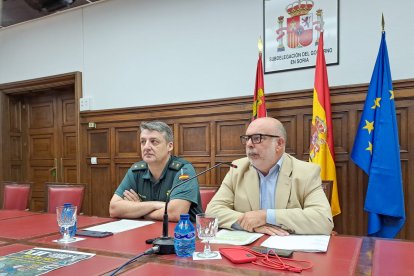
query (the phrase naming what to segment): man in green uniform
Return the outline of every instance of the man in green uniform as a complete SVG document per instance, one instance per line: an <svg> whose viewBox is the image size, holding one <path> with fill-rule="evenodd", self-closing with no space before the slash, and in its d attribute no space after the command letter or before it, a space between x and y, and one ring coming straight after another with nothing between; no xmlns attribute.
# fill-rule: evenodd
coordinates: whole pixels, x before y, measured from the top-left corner
<svg viewBox="0 0 414 276"><path fill-rule="evenodd" d="M186 179L190 178L195 175L195 171L191 163L183 159L170 155L173 148L173 134L171 128L163 122L156 121L152 122L143 122L140 126L140 138L142 161L135 163L128 171L117 189L110 202L109 211L111 217L126 218L143 218L153 220L162 220L167 196L172 188L168 208L169 221L178 221L181 213L189 213L192 220L195 221L195 215L202 212L201 204L201 200L197 178L180 185Z"/></svg>

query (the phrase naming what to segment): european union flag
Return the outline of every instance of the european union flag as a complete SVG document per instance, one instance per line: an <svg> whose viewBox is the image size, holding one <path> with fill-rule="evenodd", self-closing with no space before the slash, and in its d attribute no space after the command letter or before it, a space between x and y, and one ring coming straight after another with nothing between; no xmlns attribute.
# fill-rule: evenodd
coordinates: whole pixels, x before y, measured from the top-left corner
<svg viewBox="0 0 414 276"><path fill-rule="evenodd" d="M385 37L385 32L383 32L379 51L369 87L362 116L360 121L351 156L352 160L369 175L368 187L366 196L364 209L368 212L368 235L389 238L394 238L401 229L405 222L404 196L403 191L400 158L400 151L393 89L386 42Z"/></svg>

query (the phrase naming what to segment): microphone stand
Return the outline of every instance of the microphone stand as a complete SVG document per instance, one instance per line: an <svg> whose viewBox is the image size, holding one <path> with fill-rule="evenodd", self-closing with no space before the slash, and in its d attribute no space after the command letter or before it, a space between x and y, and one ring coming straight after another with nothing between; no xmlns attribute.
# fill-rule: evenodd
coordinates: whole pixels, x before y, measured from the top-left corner
<svg viewBox="0 0 414 276"><path fill-rule="evenodd" d="M230 162L221 162L199 173L194 176L183 181L171 189L168 195L166 200L163 218L163 222L162 237L157 238L153 241L153 245L159 247L159 251L156 253L161 255L168 254L175 254L174 243L174 238L168 236L168 211L167 213L168 204L170 200L170 196L173 190L178 187L184 184L213 169L224 164L226 164L234 168L238 167Z"/></svg>

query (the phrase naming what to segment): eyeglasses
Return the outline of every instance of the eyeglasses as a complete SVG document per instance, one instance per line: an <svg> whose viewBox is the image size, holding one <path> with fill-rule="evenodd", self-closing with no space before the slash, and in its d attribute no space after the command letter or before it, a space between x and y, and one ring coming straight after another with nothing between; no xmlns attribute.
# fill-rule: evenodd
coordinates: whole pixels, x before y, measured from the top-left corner
<svg viewBox="0 0 414 276"><path fill-rule="evenodd" d="M280 136L271 135L263 134L254 134L252 135L241 135L240 138L242 144L245 145L246 145L250 138L252 142L254 144L258 144L262 142L264 136L265 137L280 138Z"/></svg>

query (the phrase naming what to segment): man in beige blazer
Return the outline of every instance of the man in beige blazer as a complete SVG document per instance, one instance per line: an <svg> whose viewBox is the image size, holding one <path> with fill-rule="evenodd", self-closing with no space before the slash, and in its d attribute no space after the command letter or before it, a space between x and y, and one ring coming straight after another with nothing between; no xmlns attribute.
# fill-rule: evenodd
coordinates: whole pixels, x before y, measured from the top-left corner
<svg viewBox="0 0 414 276"><path fill-rule="evenodd" d="M251 232L264 233L270 235L286 235L290 233L301 234L330 234L333 228L333 223L330 205L321 186L320 167L314 164L298 160L285 152L286 138L286 132L282 124L274 118L267 117L254 120L246 130L246 135L241 136L241 141L246 147L246 157L233 162L238 168L231 168L216 194L208 205L206 213L218 216L219 227L223 228L245 230Z"/></svg>

